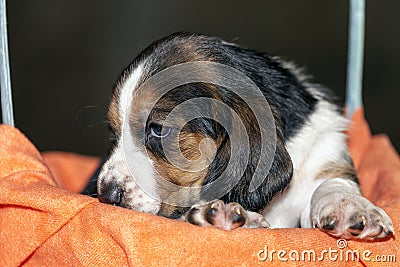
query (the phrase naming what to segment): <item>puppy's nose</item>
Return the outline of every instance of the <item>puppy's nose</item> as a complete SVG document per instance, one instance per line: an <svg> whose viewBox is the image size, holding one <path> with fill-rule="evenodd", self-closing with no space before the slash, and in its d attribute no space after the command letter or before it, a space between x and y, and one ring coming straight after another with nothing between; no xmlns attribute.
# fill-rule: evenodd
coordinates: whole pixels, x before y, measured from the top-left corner
<svg viewBox="0 0 400 267"><path fill-rule="evenodd" d="M114 182L110 182L108 183L103 185L102 188L101 192L99 192L98 198L100 202L117 206L119 206L121 203L123 192L122 188L117 185L118 184Z"/></svg>

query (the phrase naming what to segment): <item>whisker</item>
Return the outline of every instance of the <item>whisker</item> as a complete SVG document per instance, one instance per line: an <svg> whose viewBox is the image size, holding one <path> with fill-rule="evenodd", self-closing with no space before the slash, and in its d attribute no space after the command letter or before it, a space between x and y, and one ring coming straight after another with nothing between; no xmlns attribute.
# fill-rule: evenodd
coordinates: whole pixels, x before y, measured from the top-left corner
<svg viewBox="0 0 400 267"><path fill-rule="evenodd" d="M105 120L100 121L96 122L95 122L91 124L90 124L86 127L91 128L95 126L101 125L105 126L109 125L109 121Z"/></svg>
<svg viewBox="0 0 400 267"><path fill-rule="evenodd" d="M75 115L75 119L79 119L78 118L81 112L85 110L94 108L98 108L98 106L92 105L89 105L85 106L81 108L77 111Z"/></svg>

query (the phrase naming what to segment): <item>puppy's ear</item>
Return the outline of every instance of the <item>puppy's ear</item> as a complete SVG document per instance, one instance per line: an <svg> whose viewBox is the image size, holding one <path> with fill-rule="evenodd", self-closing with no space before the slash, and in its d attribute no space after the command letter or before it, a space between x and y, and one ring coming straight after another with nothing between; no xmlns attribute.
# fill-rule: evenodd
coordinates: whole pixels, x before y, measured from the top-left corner
<svg viewBox="0 0 400 267"><path fill-rule="evenodd" d="M293 173L293 166L292 161L288 152L286 149L285 143L281 128L278 123L276 126L276 148L273 161L270 169L263 183L259 186L255 192L248 195L249 199L249 203L247 204L250 210L254 210L255 211L260 209L260 204L262 209L271 201L273 197L283 191L287 187L291 180ZM255 205L252 204L254 201Z"/></svg>
<svg viewBox="0 0 400 267"><path fill-rule="evenodd" d="M261 130L254 115L250 109L244 102L239 105L236 105L237 111L246 129L249 142L249 148L239 143L233 144L227 133L223 133L223 140L211 165L206 180L208 183L216 180L224 173L223 177L231 177L231 184L226 185L237 184L227 193L221 199L227 202L239 202L245 209L253 211L259 211L265 207L272 199L277 194L285 189L291 180L293 169L292 161L286 149L280 121L278 114L272 109L273 116L275 121L275 129L267 129L267 131L275 130L276 136L275 153L271 155L273 157L271 165L260 161L262 154L261 149L262 141L266 146L271 145L266 143L271 140L261 140ZM255 190L250 190L252 180L257 167L265 172L262 182ZM238 160L233 160L234 167L227 168L227 164L231 158L231 146L235 146L235 150L243 157ZM238 134L247 134L243 132ZM246 155L249 159L245 159Z"/></svg>

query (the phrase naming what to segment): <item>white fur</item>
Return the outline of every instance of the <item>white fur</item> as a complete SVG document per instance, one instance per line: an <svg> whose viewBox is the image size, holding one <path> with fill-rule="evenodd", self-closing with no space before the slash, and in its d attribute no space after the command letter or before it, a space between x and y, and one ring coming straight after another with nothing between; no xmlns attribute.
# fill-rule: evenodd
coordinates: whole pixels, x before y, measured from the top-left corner
<svg viewBox="0 0 400 267"><path fill-rule="evenodd" d="M345 143L345 136L341 131L345 129L347 124L346 120L335 111L335 107L331 104L321 99L317 104L315 112L308 119L306 123L300 131L292 138L287 142L286 146L293 163L293 177L287 189L281 194L276 196L274 200L264 209L263 214L269 222L273 228L299 227L302 212L309 209L312 195L317 188L325 179L315 179L325 165L333 160L342 158L346 148Z"/></svg>
<svg viewBox="0 0 400 267"><path fill-rule="evenodd" d="M99 176L99 192L102 190L100 185L113 179L122 187L124 194L124 198L122 201L126 207L145 212L156 214L160 208L160 203L155 195L151 196L142 189L138 183L138 178L152 184L149 186L154 187L155 180L154 175L154 168L152 163L148 156L137 147L130 131L128 120L130 110L130 106L133 101L133 95L138 86L138 84L143 72L143 64L140 64L132 71L123 84L119 85L118 114L121 120L122 133L120 133L118 142L106 163L105 163Z"/></svg>
<svg viewBox="0 0 400 267"><path fill-rule="evenodd" d="M120 87L118 91L119 91L119 102L118 100L119 106L119 116L122 121L125 118L126 114L129 110L128 110L132 102L133 98L133 92L137 89L138 83L142 75L143 71L143 63L137 66L131 73L128 77Z"/></svg>

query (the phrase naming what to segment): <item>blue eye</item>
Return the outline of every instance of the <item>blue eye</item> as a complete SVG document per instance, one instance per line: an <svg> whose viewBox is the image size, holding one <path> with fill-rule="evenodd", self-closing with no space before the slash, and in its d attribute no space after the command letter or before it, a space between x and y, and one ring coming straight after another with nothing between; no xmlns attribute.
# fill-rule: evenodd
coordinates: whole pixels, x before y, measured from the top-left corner
<svg viewBox="0 0 400 267"><path fill-rule="evenodd" d="M154 137L159 138L163 138L167 137L170 133L171 132L171 128L162 126L158 124L152 123L150 125L150 134Z"/></svg>

